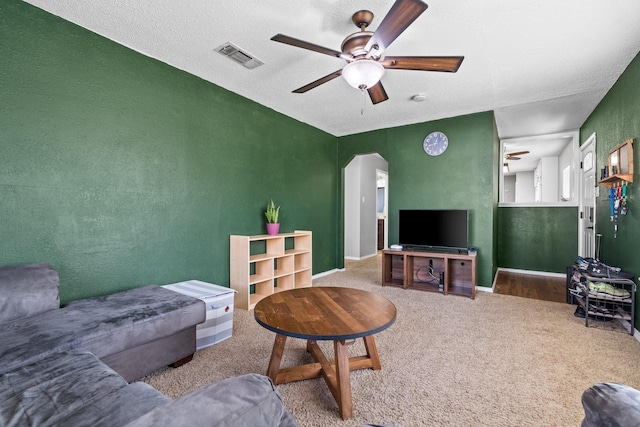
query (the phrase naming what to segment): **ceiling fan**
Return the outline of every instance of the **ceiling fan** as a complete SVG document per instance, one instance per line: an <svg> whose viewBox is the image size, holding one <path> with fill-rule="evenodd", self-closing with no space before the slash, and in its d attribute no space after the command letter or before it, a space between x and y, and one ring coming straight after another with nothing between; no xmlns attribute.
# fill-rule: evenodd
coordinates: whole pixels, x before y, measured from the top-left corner
<svg viewBox="0 0 640 427"><path fill-rule="evenodd" d="M505 160L519 160L522 158L518 156L530 153L528 152L530 151L518 151L520 152L506 153L505 154Z"/></svg>
<svg viewBox="0 0 640 427"><path fill-rule="evenodd" d="M366 30L373 19L373 13L367 10L358 11L352 17L352 21L361 31L347 36L342 43L340 51L331 49L281 34L274 35L271 40L343 59L348 63L345 67L297 89L292 93L303 93L342 75L352 87L367 91L373 104L379 103L389 99L380 81L386 69L394 69L447 72L456 72L463 61L464 56L389 56L382 58L384 50L428 8L427 4L419 0L396 0L374 33Z"/></svg>

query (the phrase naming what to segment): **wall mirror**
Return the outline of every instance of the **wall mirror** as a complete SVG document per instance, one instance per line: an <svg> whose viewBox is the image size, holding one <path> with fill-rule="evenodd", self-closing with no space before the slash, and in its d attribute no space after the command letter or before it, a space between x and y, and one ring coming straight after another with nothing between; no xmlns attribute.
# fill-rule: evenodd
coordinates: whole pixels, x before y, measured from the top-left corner
<svg viewBox="0 0 640 427"><path fill-rule="evenodd" d="M579 132L575 130L561 133L519 138L505 139L500 142L501 169L500 174L500 206L578 206L579 160Z"/></svg>

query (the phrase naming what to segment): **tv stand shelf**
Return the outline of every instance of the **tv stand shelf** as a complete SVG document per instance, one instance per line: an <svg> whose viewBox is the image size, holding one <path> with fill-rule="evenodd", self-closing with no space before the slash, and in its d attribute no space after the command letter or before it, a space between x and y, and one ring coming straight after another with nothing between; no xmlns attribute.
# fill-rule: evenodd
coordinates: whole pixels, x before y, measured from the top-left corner
<svg viewBox="0 0 640 427"><path fill-rule="evenodd" d="M476 293L476 254L471 255L449 252L428 251L414 249L410 250L382 250L382 285L401 287L405 289L414 289L466 296L474 300Z"/></svg>

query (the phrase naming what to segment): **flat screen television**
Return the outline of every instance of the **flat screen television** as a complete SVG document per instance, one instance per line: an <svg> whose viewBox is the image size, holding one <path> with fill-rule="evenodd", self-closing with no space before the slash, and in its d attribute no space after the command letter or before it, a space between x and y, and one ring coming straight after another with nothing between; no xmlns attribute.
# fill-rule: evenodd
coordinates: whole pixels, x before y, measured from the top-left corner
<svg viewBox="0 0 640 427"><path fill-rule="evenodd" d="M410 247L458 250L468 250L468 210L450 210L399 210L399 243L404 247Z"/></svg>

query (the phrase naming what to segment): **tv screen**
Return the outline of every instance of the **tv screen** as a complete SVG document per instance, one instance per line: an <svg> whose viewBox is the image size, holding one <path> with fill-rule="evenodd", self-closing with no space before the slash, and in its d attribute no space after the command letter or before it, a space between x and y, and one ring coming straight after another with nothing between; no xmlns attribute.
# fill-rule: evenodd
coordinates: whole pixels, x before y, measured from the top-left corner
<svg viewBox="0 0 640 427"><path fill-rule="evenodd" d="M399 244L406 246L449 249L467 249L468 245L468 210L399 210Z"/></svg>

